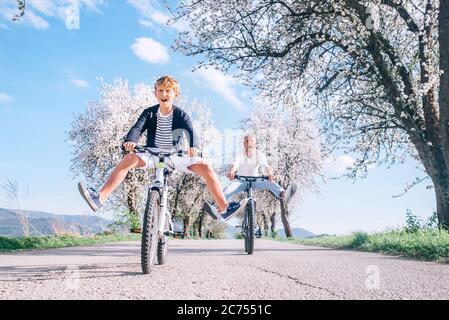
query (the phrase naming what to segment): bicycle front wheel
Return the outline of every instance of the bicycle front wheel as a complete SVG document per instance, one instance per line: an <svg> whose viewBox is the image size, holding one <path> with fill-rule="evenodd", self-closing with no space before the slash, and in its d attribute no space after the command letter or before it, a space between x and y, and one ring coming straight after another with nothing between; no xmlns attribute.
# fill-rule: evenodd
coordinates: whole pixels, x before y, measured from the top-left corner
<svg viewBox="0 0 449 320"><path fill-rule="evenodd" d="M162 235L161 235L158 241L157 256L159 266L166 263L167 256L169 236L164 234ZM164 231L169 231L170 227L170 223L169 222L168 217L166 217L164 229Z"/></svg>
<svg viewBox="0 0 449 320"><path fill-rule="evenodd" d="M157 232L158 226L158 222L160 207L160 199L159 192L155 190L149 190L148 195L147 201L144 214L143 223L142 233L141 254L141 264L143 273L147 274L151 272L154 266L156 257L156 253L158 244L158 237Z"/></svg>
<svg viewBox="0 0 449 320"><path fill-rule="evenodd" d="M245 220L246 220L244 232L245 244L245 251L249 254L253 254L254 248L254 225L255 209L254 200L249 200L246 207L245 216Z"/></svg>

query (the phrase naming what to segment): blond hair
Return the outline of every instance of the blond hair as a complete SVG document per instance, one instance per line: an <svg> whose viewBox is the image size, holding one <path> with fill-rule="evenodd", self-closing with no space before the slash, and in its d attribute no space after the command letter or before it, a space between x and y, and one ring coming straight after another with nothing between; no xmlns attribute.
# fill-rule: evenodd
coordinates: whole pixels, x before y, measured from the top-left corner
<svg viewBox="0 0 449 320"><path fill-rule="evenodd" d="M166 75L156 80L154 87L155 91L156 91L158 86L165 86L174 90L176 97L178 97L180 93L180 86L177 80L176 81L173 77Z"/></svg>
<svg viewBox="0 0 449 320"><path fill-rule="evenodd" d="M255 135L256 134L250 133L249 133L244 136L244 140L248 139L253 138L257 141L257 139Z"/></svg>

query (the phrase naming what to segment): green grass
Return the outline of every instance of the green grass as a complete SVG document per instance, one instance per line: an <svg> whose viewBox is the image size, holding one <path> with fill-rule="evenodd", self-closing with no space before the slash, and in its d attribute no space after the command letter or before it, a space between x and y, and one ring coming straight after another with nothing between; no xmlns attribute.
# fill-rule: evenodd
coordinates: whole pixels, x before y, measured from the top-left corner
<svg viewBox="0 0 449 320"><path fill-rule="evenodd" d="M328 236L322 237L301 239L297 238L292 239L276 238L276 240L286 241L305 245L318 246L339 249L359 250L370 252L378 252L395 255L399 255L423 260L449 263L449 232L436 230L427 230L423 229L415 232L408 232L401 230L395 230L369 234L362 232L355 232L350 235L340 236Z"/></svg>
<svg viewBox="0 0 449 320"><path fill-rule="evenodd" d="M100 234L92 237L85 237L69 235L61 235L41 237L32 237L10 238L0 237L0 252L14 251L17 250L43 249L58 248L76 246L82 246L105 243L125 241L133 241L140 240L140 234L134 234L123 235L119 234Z"/></svg>

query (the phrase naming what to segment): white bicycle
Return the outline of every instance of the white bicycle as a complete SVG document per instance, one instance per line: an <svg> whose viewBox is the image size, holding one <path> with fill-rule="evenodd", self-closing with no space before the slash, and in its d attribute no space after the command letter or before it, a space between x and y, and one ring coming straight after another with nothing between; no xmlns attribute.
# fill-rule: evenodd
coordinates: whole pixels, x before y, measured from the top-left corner
<svg viewBox="0 0 449 320"><path fill-rule="evenodd" d="M135 146L134 152L146 152L157 157L158 161L156 165L156 170L154 182L148 188L148 195L145 207L142 226L141 253L141 263L143 274L149 274L154 268L156 256L159 265L166 263L169 236L173 234L173 221L168 206L168 179L175 169L171 164L170 157L175 156L187 156L184 151L177 149L173 151L162 151L158 149L142 146Z"/></svg>

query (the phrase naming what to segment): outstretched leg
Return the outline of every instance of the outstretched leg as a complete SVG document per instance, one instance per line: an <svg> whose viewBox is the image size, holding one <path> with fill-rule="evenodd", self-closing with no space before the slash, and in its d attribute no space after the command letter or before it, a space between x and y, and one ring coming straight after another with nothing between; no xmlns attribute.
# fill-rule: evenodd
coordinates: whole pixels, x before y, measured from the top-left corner
<svg viewBox="0 0 449 320"><path fill-rule="evenodd" d="M135 168L142 167L146 165L145 161L138 156L134 154L128 154L119 162L104 185L102 189L98 192L92 188L88 188L81 182L78 183L78 188L82 196L87 203L93 211L96 211L102 207L103 207L107 199L112 191L122 182L129 170Z"/></svg>
<svg viewBox="0 0 449 320"><path fill-rule="evenodd" d="M218 210L206 202L204 208L205 211L214 219L222 219L226 220L230 219L233 215L238 214L245 208L248 199L246 198L239 202L228 202L225 197L220 185L218 178L210 164L204 161L200 161L187 167L188 169L204 178L207 185L209 191L217 204Z"/></svg>
<svg viewBox="0 0 449 320"><path fill-rule="evenodd" d="M118 185L122 182L129 170L145 166L146 164L140 157L135 154L127 154L117 165L114 169L102 188L99 193L100 201L105 203L107 199L112 192L112 191L116 189Z"/></svg>
<svg viewBox="0 0 449 320"><path fill-rule="evenodd" d="M205 181L209 191L214 199L220 212L226 210L228 203L221 188L219 180L216 174L211 165L206 162L202 161L203 162L196 163L186 167L193 172L201 176Z"/></svg>

